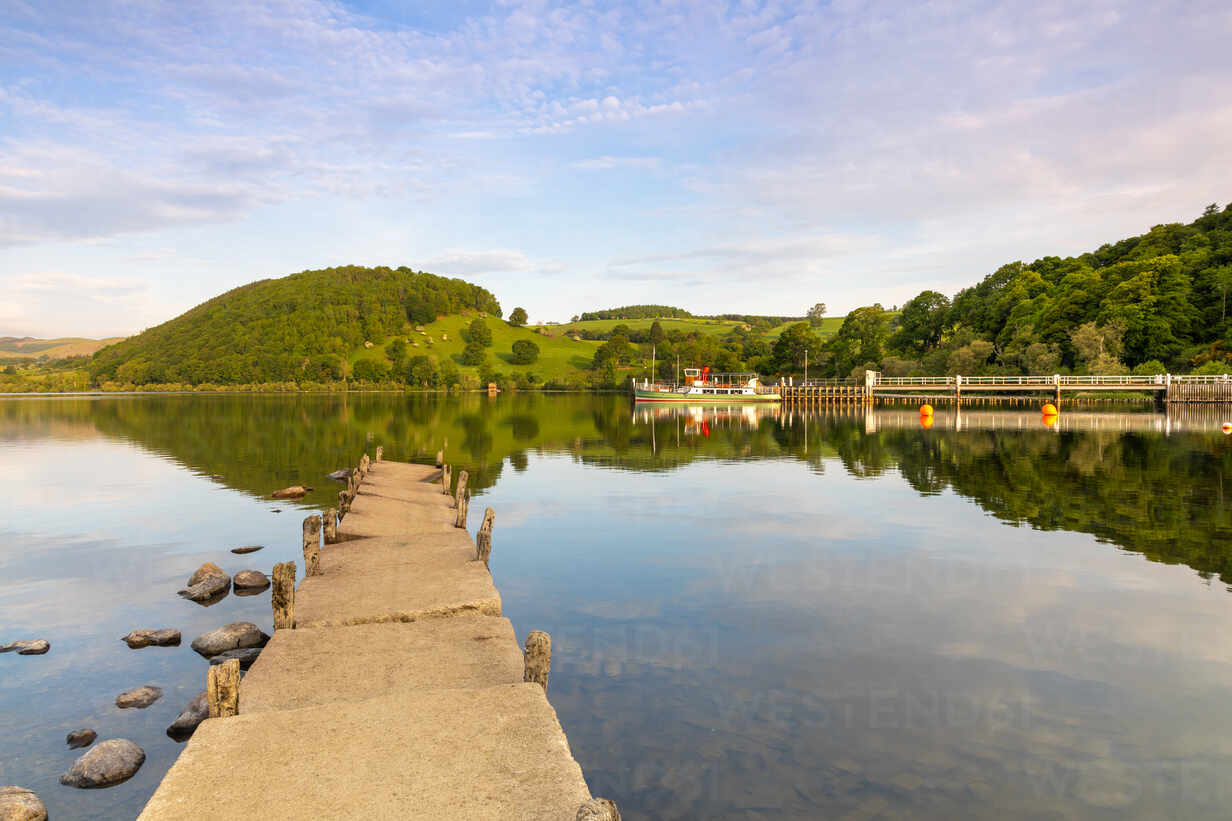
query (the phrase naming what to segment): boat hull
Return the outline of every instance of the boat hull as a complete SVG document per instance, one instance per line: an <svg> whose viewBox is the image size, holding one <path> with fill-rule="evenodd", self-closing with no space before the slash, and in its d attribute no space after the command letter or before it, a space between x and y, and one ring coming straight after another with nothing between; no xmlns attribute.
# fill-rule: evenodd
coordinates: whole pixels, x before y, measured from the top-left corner
<svg viewBox="0 0 1232 821"><path fill-rule="evenodd" d="M635 401L643 402L695 404L739 404L772 403L782 401L779 393L752 394L696 394L673 391L658 391L635 388L634 393Z"/></svg>

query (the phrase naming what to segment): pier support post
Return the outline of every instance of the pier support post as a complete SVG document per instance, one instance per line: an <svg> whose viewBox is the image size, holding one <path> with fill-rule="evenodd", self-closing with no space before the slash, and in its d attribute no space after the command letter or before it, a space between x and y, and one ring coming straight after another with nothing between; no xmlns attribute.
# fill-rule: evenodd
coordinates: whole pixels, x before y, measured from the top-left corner
<svg viewBox="0 0 1232 821"><path fill-rule="evenodd" d="M362 455L359 467L360 477L361 480L365 478L370 466L371 462L370 458L366 452Z"/></svg>
<svg viewBox="0 0 1232 821"><path fill-rule="evenodd" d="M455 527L465 529L467 520L470 492L468 488L460 485L457 501L457 511L455 523Z"/></svg>
<svg viewBox="0 0 1232 821"><path fill-rule="evenodd" d="M210 666L207 675L207 700L210 718L224 718L237 715L239 711L240 663L239 659L230 659L221 664Z"/></svg>
<svg viewBox="0 0 1232 821"><path fill-rule="evenodd" d="M444 464L444 454L443 450L438 450L436 454L435 463L436 468L442 468Z"/></svg>
<svg viewBox="0 0 1232 821"><path fill-rule="evenodd" d="M337 534L338 513L335 508L329 508L323 512L323 530L324 544L328 545L336 543L338 539Z"/></svg>
<svg viewBox="0 0 1232 821"><path fill-rule="evenodd" d="M476 537L477 553L477 559L481 561L488 567L492 547L491 540L494 523L494 510L490 507L485 509L483 521Z"/></svg>
<svg viewBox="0 0 1232 821"><path fill-rule="evenodd" d="M592 798L579 808L575 817L575 821L621 821L621 815L615 803L610 800L602 798Z"/></svg>
<svg viewBox="0 0 1232 821"><path fill-rule="evenodd" d="M383 461L383 446L377 446L375 453L375 457L374 461L379 462Z"/></svg>
<svg viewBox="0 0 1232 821"><path fill-rule="evenodd" d="M322 519L318 514L304 518L303 525L303 552L306 570L304 575L309 576L319 575L319 562Z"/></svg>
<svg viewBox="0 0 1232 821"><path fill-rule="evenodd" d="M451 466L447 464L442 467L441 483L442 481L442 493L449 496L451 489Z"/></svg>
<svg viewBox="0 0 1232 821"><path fill-rule="evenodd" d="M271 595L274 629L292 629L294 625L294 611L295 581L296 567L294 562L276 563L273 569L272 590Z"/></svg>
<svg viewBox="0 0 1232 821"><path fill-rule="evenodd" d="M526 638L524 656L524 682L532 682L540 684L546 692L550 672L551 650L551 640L548 633L534 629Z"/></svg>
<svg viewBox="0 0 1232 821"><path fill-rule="evenodd" d="M467 486L469 475L468 471L463 470L459 475L457 486L454 496L454 507L456 508L460 506L462 498Z"/></svg>
<svg viewBox="0 0 1232 821"><path fill-rule="evenodd" d="M345 514L349 511L349 501L346 490L343 490L338 492L338 517L339 522Z"/></svg>

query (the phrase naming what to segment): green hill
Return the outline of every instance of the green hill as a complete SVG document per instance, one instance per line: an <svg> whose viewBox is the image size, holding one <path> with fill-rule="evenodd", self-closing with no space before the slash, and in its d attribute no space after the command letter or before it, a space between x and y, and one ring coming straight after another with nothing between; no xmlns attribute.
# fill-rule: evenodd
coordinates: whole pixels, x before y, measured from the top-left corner
<svg viewBox="0 0 1232 821"><path fill-rule="evenodd" d="M272 382L331 382L347 378L358 352L385 346L390 337L407 334L415 323L434 322L437 317L471 310L499 317L502 309L493 295L481 286L407 269L349 267L303 272L276 279L261 280L226 292L163 324L99 351L88 367L95 384L250 384Z"/></svg>
<svg viewBox="0 0 1232 821"><path fill-rule="evenodd" d="M41 339L30 337L0 337L0 359L32 359L44 357L51 359L60 359L77 356L88 356L109 345L121 341L123 337L96 339L71 337L50 339Z"/></svg>

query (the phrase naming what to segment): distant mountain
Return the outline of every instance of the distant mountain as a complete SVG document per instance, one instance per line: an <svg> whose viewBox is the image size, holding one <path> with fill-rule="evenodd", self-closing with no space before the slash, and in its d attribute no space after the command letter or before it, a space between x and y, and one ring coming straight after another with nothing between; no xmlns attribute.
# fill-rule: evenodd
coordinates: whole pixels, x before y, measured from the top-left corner
<svg viewBox="0 0 1232 821"><path fill-rule="evenodd" d="M499 318L502 309L493 295L482 287L460 280L400 268L348 266L300 273L250 283L220 295L163 324L99 351L88 368L96 385L112 381L137 385L161 383L204 384L249 384L284 381L331 382L347 377L356 352L382 345L389 336L404 333L408 327L431 322L440 316L476 310Z"/></svg>
<svg viewBox="0 0 1232 821"><path fill-rule="evenodd" d="M31 337L0 337L0 358L37 358L45 356L50 359L60 359L74 356L91 355L104 347L120 341L125 337L116 337L101 339L79 338L73 337L50 339L43 339Z"/></svg>

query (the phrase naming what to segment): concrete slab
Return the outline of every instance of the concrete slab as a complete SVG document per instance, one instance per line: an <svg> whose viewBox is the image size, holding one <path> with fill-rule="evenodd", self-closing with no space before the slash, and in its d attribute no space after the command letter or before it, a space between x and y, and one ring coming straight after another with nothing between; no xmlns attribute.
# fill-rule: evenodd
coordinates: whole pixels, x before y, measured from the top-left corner
<svg viewBox="0 0 1232 821"><path fill-rule="evenodd" d="M541 688L531 683L472 690L440 690L358 702L206 720L198 729L138 819L142 821L194 821L242 818L258 814L266 821L317 819L421 819L427 821L573 821L578 807L590 797L579 766L571 756L565 735Z"/></svg>
<svg viewBox="0 0 1232 821"><path fill-rule="evenodd" d="M309 629L278 630L242 682L240 692L240 713L248 714L321 705L340 700L355 701L407 692L419 692L436 689L481 688L522 682L524 661L512 625L507 619L481 615L468 615L407 624L377 624Z"/></svg>
<svg viewBox="0 0 1232 821"><path fill-rule="evenodd" d="M500 596L485 565L475 559L474 542L459 529L442 534L388 538L375 538L344 542L323 548L320 558L321 575L303 579L295 595L296 628L305 628L387 622L409 622L467 612L501 616Z"/></svg>

